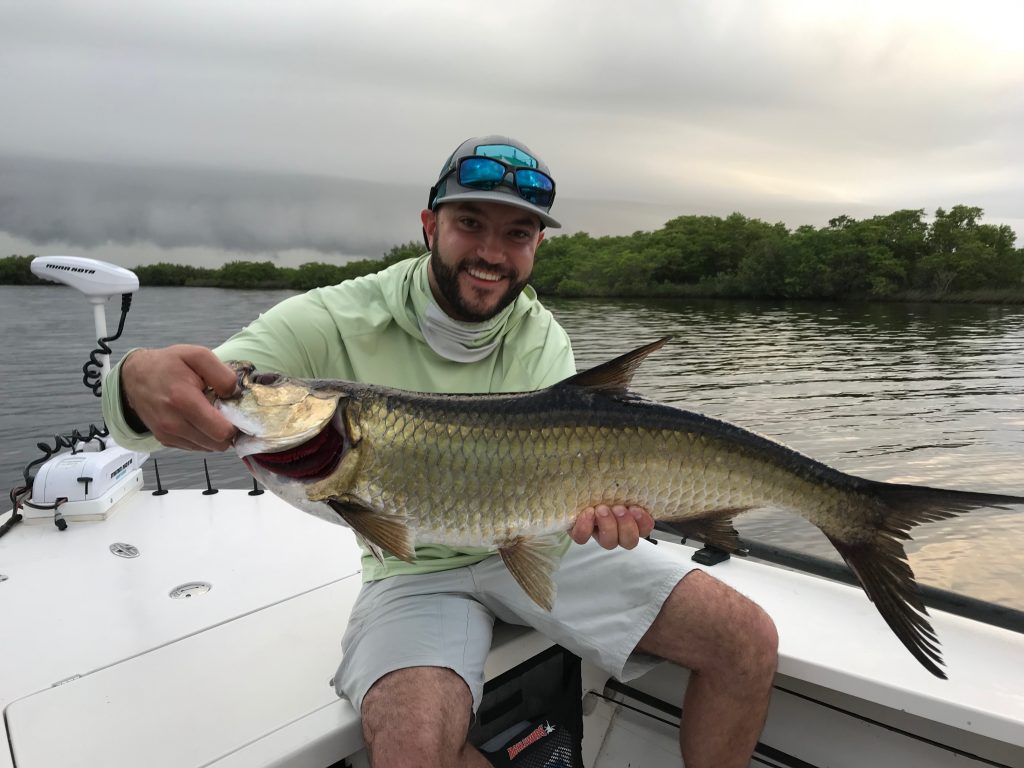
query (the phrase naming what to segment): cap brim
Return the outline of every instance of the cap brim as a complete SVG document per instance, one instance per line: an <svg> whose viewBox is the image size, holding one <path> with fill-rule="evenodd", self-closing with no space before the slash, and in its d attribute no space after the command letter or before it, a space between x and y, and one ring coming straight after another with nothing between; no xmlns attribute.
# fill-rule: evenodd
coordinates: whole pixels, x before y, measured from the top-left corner
<svg viewBox="0 0 1024 768"><path fill-rule="evenodd" d="M468 202L477 201L498 203L527 211L537 216L546 227L561 228L561 224L542 209L515 195L500 191L485 191L473 190L465 192L460 192L442 197L435 203L435 208L440 205L457 202Z"/></svg>

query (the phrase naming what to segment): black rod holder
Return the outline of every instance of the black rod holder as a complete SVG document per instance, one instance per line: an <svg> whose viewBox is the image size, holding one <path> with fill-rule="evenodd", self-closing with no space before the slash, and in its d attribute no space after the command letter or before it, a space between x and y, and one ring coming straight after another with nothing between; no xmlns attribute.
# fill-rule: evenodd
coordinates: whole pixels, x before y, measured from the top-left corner
<svg viewBox="0 0 1024 768"><path fill-rule="evenodd" d="M210 478L207 461L206 459L203 459L204 468L204 472L206 481L207 489L203 491L203 495L212 495L217 493L218 489L213 488Z"/></svg>
<svg viewBox="0 0 1024 768"><path fill-rule="evenodd" d="M156 496L160 496L164 495L168 493L168 491L162 487L160 475L158 466L158 462L155 458L153 462L156 478L157 490L153 491L152 495Z"/></svg>

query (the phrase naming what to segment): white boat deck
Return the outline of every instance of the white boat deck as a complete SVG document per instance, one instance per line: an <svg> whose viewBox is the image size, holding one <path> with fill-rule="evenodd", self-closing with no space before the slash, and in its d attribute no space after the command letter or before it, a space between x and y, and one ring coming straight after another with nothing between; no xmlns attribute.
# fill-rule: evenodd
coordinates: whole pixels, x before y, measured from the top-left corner
<svg viewBox="0 0 1024 768"><path fill-rule="evenodd" d="M254 498L239 490L206 496L197 491L174 491L158 498L145 491L123 500L106 522L71 524L63 534L51 525L20 525L0 541L0 608L6 644L0 659L0 702L6 723L0 768L49 768L53 766L307 766L321 768L360 749L359 720L347 701L338 699L329 683L340 657L340 638L359 587L359 556L351 532L295 510L268 493ZM859 589L735 558L711 569L713 574L756 599L773 615L781 633L780 676L878 703L963 731L1020 747L1024 766L1024 636L944 614L932 615L948 667L949 681L933 679L902 647ZM535 632L504 627L488 660L488 676L496 675L551 645ZM168 595L177 585L199 581L213 585L209 592L178 600ZM108 549L119 541L139 548L140 557L125 560ZM681 545L680 557L688 557L693 549Z"/></svg>

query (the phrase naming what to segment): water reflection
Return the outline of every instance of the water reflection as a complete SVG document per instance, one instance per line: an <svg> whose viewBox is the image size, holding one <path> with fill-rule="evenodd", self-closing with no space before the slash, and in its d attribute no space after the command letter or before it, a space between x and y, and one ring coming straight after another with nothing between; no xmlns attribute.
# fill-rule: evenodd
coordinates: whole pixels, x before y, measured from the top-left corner
<svg viewBox="0 0 1024 768"><path fill-rule="evenodd" d="M574 339L579 367L585 367L655 338L670 334L674 339L640 368L634 384L646 395L745 426L843 470L874 479L1008 493L1024 494L1024 308L901 304L849 305L706 301L607 302L557 301L548 303ZM960 519L920 527L907 548L922 580L1024 608L1024 582L1014 577L1024 566L1024 508L1010 511L980 510ZM836 558L834 550L817 529L801 520L769 511L757 511L741 517L737 525L747 537L793 545L820 556Z"/></svg>
<svg viewBox="0 0 1024 768"><path fill-rule="evenodd" d="M640 368L634 386L647 396L741 424L845 471L876 479L1007 493L1024 492L1024 307L911 304L850 304L695 301L552 300L547 303L572 336L580 369L667 334L673 340ZM5 390L8 404L0 429L0 471L12 486L26 463L37 456L35 443L57 432L99 421L98 403L81 384L81 368L94 344L88 305L65 288L0 288L0 316L9 346ZM1024 582L1015 576L1024 568L1024 508L1010 511L982 510L956 520L921 527L908 549L923 581L1024 608ZM185 342L214 345L290 293L151 288L140 291L122 339L115 344L115 359L132 347ZM834 551L817 530L802 520L759 510L739 519L743 534L832 557ZM170 487L195 487L203 478L200 458L174 450L159 453L163 482ZM250 481L233 455L209 456L213 482L220 487L245 487Z"/></svg>

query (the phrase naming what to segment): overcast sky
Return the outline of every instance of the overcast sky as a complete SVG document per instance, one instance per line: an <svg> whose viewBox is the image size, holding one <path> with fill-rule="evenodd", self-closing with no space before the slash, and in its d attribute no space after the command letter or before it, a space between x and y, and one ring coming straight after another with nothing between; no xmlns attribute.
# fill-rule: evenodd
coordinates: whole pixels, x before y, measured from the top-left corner
<svg viewBox="0 0 1024 768"><path fill-rule="evenodd" d="M603 235L655 229L676 215L741 213L774 222L822 226L839 213L861 218L902 209L980 205L988 223L1008 223L1024 241L1024 2L884 0L645 1L555 0L479 1L207 0L5 0L0 12L0 253L68 253L93 256L128 266L157 260L216 265L233 258L274 258L285 264L379 255L392 245L419 238L418 214L445 157L468 136L504 132L525 141L548 163L559 187L553 214L571 231Z"/></svg>

